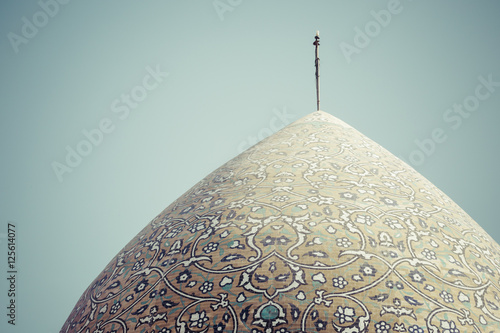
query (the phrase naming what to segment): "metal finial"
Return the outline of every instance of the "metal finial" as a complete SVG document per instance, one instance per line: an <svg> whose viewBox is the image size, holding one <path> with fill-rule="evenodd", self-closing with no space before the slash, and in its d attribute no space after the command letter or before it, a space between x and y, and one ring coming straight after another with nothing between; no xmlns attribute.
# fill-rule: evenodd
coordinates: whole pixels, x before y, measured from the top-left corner
<svg viewBox="0 0 500 333"><path fill-rule="evenodd" d="M317 103L317 110L320 110L320 100L319 71L319 44L320 46L319 39L320 39L319 34L319 29L316 33L315 40L313 44L314 46L315 44L315 60L316 74L315 72L316 79L316 83Z"/></svg>

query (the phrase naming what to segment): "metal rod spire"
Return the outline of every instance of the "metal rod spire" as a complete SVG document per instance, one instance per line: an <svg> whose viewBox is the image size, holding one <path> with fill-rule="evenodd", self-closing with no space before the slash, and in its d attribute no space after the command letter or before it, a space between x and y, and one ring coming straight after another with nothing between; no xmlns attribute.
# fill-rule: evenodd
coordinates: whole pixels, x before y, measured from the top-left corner
<svg viewBox="0 0 500 333"><path fill-rule="evenodd" d="M316 33L314 45L315 45L315 64L316 70L315 74L316 78L316 85L317 105L317 110L320 110L320 93L319 72L319 65L320 61L319 56L319 44L320 46L319 39L320 39L319 35L319 31L316 32Z"/></svg>

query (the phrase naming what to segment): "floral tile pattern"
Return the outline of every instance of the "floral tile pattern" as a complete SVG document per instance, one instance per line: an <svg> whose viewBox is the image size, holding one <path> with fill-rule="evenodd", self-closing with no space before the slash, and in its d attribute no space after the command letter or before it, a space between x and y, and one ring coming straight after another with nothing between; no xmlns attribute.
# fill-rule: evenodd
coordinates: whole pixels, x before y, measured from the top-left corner
<svg viewBox="0 0 500 333"><path fill-rule="evenodd" d="M317 111L295 122L241 154L210 174L163 211L120 251L83 294L60 332L114 333L123 332L161 333L186 332L241 332L264 333L311 332L400 332L419 333L500 332L500 261L498 244L458 206L422 176L384 149L349 126L325 112Z"/></svg>

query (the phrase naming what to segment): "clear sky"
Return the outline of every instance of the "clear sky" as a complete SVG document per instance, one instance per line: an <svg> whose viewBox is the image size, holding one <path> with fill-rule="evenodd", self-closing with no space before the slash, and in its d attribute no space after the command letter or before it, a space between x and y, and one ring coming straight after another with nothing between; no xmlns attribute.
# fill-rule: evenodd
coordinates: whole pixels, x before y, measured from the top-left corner
<svg viewBox="0 0 500 333"><path fill-rule="evenodd" d="M2 332L29 332L58 332L83 291L119 250L155 216L198 181L241 151L275 130L315 110L314 57L314 34L321 30L321 108L348 123L406 161L446 193L499 242L498 211L500 120L500 1L291 1L226 0L206 1L109 1L27 0L0 3L0 152L2 156L0 186L0 259L3 275L7 275L7 223L16 225L16 326L9 325L2 309L0 328ZM7 279L0 279L1 309L7 305Z"/></svg>

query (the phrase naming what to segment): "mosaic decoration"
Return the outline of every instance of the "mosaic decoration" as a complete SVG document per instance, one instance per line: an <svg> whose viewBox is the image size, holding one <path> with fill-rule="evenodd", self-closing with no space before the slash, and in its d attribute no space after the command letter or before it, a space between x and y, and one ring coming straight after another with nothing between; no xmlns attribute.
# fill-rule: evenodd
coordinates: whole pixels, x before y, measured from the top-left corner
<svg viewBox="0 0 500 333"><path fill-rule="evenodd" d="M81 296L60 332L112 333L235 332L268 333L308 332L377 333L401 332L418 333L500 332L499 245L457 205L421 175L387 151L349 126L325 112L317 111L295 122L226 163L197 184L162 212L125 246Z"/></svg>

